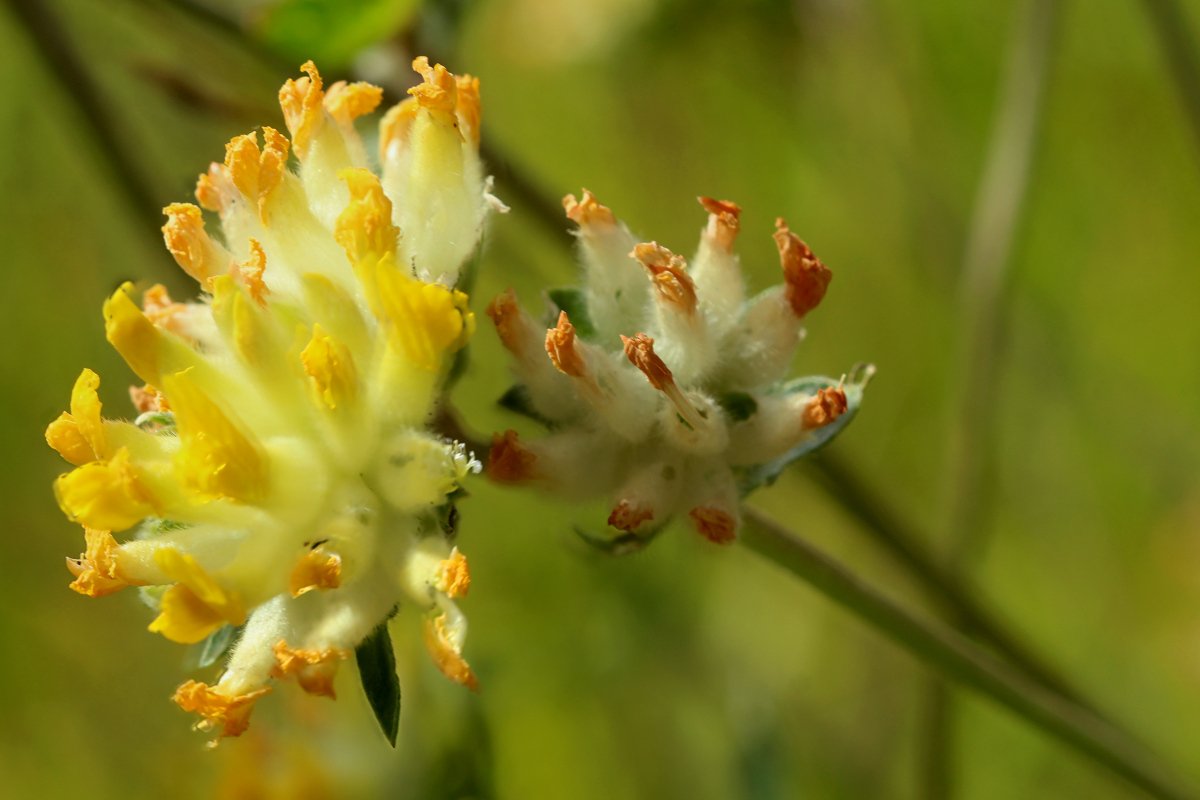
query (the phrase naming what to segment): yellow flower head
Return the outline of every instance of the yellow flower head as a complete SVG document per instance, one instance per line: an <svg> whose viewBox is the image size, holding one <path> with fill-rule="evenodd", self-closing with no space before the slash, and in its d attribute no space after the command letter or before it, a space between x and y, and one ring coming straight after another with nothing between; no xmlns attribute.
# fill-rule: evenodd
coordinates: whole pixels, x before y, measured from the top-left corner
<svg viewBox="0 0 1200 800"><path fill-rule="evenodd" d="M461 656L466 621L453 602L470 584L466 562L440 524L465 474L478 466L462 447L424 430L453 360L475 328L465 295L455 289L460 269L477 245L491 199L478 155L479 83L418 59L412 65L423 80L381 122L379 158L369 156L355 126L380 103L382 92L369 84L325 84L311 62L279 92L289 138L271 127L234 138L197 184L198 206L179 202L165 208L164 243L181 268L201 285L199 302L173 303L161 286L144 292L140 307L131 284L120 287L104 304L105 335L144 384L131 389L138 415L133 422L102 418L98 375L85 369L71 393L70 406L46 431L47 442L75 467L55 482L57 499L68 517L86 527L86 552L68 562L76 592L95 597L139 585L159 609L149 629L177 642L195 643L233 627L239 632L222 676L212 685L189 680L174 698L220 735L238 735L271 680L296 677L303 689L330 696L336 666L406 598L427 612L426 637L435 663L452 679L473 688L476 678Z"/></svg>

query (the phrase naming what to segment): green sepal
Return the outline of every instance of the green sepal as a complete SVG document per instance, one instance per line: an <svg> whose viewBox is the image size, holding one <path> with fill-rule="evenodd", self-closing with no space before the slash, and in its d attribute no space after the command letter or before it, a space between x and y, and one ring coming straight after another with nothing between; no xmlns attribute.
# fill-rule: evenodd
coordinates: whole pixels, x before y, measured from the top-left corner
<svg viewBox="0 0 1200 800"><path fill-rule="evenodd" d="M497 401L500 406L519 415L536 422L549 429L554 427L553 422L542 415L534 407L528 389L524 385L516 384L509 388Z"/></svg>
<svg viewBox="0 0 1200 800"><path fill-rule="evenodd" d="M147 517L138 527L135 534L135 538L139 540L150 539L171 531L183 529L190 526L187 524L172 520L153 517Z"/></svg>
<svg viewBox="0 0 1200 800"><path fill-rule="evenodd" d="M859 364L844 382L826 377L817 376L800 378L788 381L770 392L774 394L815 394L819 389L836 387L841 384L847 400L847 410L835 421L810 433L797 445L781 456L766 463L738 469L737 476L740 496L745 497L759 487L771 485L785 469L797 460L816 451L830 442L852 421L861 406L864 390L874 373L874 366Z"/></svg>
<svg viewBox="0 0 1200 800"><path fill-rule="evenodd" d="M453 540L457 534L459 519L459 514L456 502L449 502L437 507L434 512L437 524L441 532L447 540Z"/></svg>
<svg viewBox="0 0 1200 800"><path fill-rule="evenodd" d="M176 428L175 418L173 412L167 411L152 411L141 414L137 417L134 424L141 429L156 433L174 432Z"/></svg>
<svg viewBox="0 0 1200 800"><path fill-rule="evenodd" d="M732 422L742 422L747 420L757 412L758 404L754 397L748 393L735 391L727 393L718 397L717 402L726 413Z"/></svg>
<svg viewBox="0 0 1200 800"><path fill-rule="evenodd" d="M242 626L224 625L205 639L200 645L197 660L197 668L204 668L212 665L226 653L236 640L242 629Z"/></svg>
<svg viewBox="0 0 1200 800"><path fill-rule="evenodd" d="M459 291L469 295L474 285L482 257L482 241L464 263L459 273L459 279L454 288ZM442 385L442 390L445 394L460 380L465 373L470 363L470 344L469 342L456 352L444 379Z"/></svg>
<svg viewBox="0 0 1200 800"><path fill-rule="evenodd" d="M356 661L363 690L383 733L392 747L396 747L399 725L401 702L401 691L390 633L386 620L372 631L355 649Z"/></svg>
<svg viewBox="0 0 1200 800"><path fill-rule="evenodd" d="M590 546L602 552L615 557L625 556L640 552L666 528L670 520L667 520L643 532L623 532L615 536L609 536L599 535L579 526L571 526L574 533L584 542Z"/></svg>
<svg viewBox="0 0 1200 800"><path fill-rule="evenodd" d="M585 340L594 339L596 334L595 326L591 319L586 297L582 289L571 287L547 290L547 295L550 300L559 311L565 311L575 329L576 335ZM551 325L556 324L556 320L551 320Z"/></svg>
<svg viewBox="0 0 1200 800"><path fill-rule="evenodd" d="M163 595L169 587L169 585L151 585L149 586L138 586L138 593L139 599L149 608L157 613L161 611L161 599Z"/></svg>

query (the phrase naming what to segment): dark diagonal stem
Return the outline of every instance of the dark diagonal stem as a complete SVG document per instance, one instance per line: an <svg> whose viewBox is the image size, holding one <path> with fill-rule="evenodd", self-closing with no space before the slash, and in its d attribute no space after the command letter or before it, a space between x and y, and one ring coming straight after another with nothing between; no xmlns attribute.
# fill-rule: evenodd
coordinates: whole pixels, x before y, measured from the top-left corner
<svg viewBox="0 0 1200 800"><path fill-rule="evenodd" d="M807 542L758 511L748 507L743 510L744 525L741 541L750 549L776 565L792 573L934 669L935 673L988 697L1152 795L1163 799L1195 797L1138 745L1102 719L1040 685L988 653L962 635L921 618L892 601Z"/></svg>
<svg viewBox="0 0 1200 800"><path fill-rule="evenodd" d="M118 190L132 211L138 228L152 234L157 242L162 204L156 198L156 193L144 176L138 163L126 147L121 133L103 98L103 92L72 44L57 17L49 0L5 0L12 16L23 28L47 72L74 106L89 135L74 137L80 141L94 143L103 166L108 169Z"/></svg>

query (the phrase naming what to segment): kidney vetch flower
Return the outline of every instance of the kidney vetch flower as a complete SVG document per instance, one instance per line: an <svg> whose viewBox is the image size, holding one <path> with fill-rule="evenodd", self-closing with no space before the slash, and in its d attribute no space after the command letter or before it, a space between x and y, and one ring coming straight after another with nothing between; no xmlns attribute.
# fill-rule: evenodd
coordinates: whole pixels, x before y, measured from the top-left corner
<svg viewBox="0 0 1200 800"><path fill-rule="evenodd" d="M466 558L450 543L454 498L464 475L478 466L462 446L425 431L457 351L464 346L475 325L464 295L453 288L493 205L478 155L480 115L478 81L417 58L413 65L423 80L379 122L378 175L354 123L381 103L381 89L362 83L325 86L311 61L279 91L290 139L271 127L234 138L198 183L196 204L168 205L164 236L171 255L204 291L199 302L174 303L160 285L144 291L140 309L126 283L104 303L105 335L144 384L130 390L139 415L133 422L103 419L96 373L84 369L71 393L70 408L45 432L50 445L77 467L54 484L66 516L85 527L86 551L67 565L76 577L71 588L92 598L137 585L158 611L149 629L179 643L195 643L238 630L224 671L213 685L188 680L174 695L179 706L202 716L199 726L229 737L244 731L253 704L277 678L294 678L308 692L331 695L335 668L406 599L426 610L424 638L437 665L449 678L473 688L476 679L461 653L467 625L455 602L471 583ZM202 207L220 217L221 240L207 234Z"/></svg>
<svg viewBox="0 0 1200 800"><path fill-rule="evenodd" d="M734 244L740 225L740 209L731 202L699 198L709 217L691 264L656 242L639 242L611 211L585 190L581 199L564 198L568 218L577 224L585 286L548 293L556 311L547 330L521 309L511 291L496 298L487 310L511 356L517 383L501 403L549 427L551 435L527 444L512 430L494 436L487 473L499 482L533 485L576 500L606 495L610 503L608 538L585 534L587 539L617 553L642 546L676 515L684 515L697 532L716 543L731 543L738 533L740 499L755 487L773 480L787 464L828 441L852 419L873 369L863 365L843 379L815 377L783 381L803 332L803 320L823 299L832 273L780 218L775 233L784 282L749 299Z"/></svg>

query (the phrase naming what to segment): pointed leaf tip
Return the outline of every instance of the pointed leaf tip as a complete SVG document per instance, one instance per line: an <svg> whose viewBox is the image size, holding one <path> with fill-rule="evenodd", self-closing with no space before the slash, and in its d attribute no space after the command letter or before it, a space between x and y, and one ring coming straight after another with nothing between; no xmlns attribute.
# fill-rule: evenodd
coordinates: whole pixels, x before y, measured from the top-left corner
<svg viewBox="0 0 1200 800"><path fill-rule="evenodd" d="M401 689L396 671L394 651L386 620L370 633L356 648L355 655L363 690L383 733L392 747L396 748L401 706Z"/></svg>

